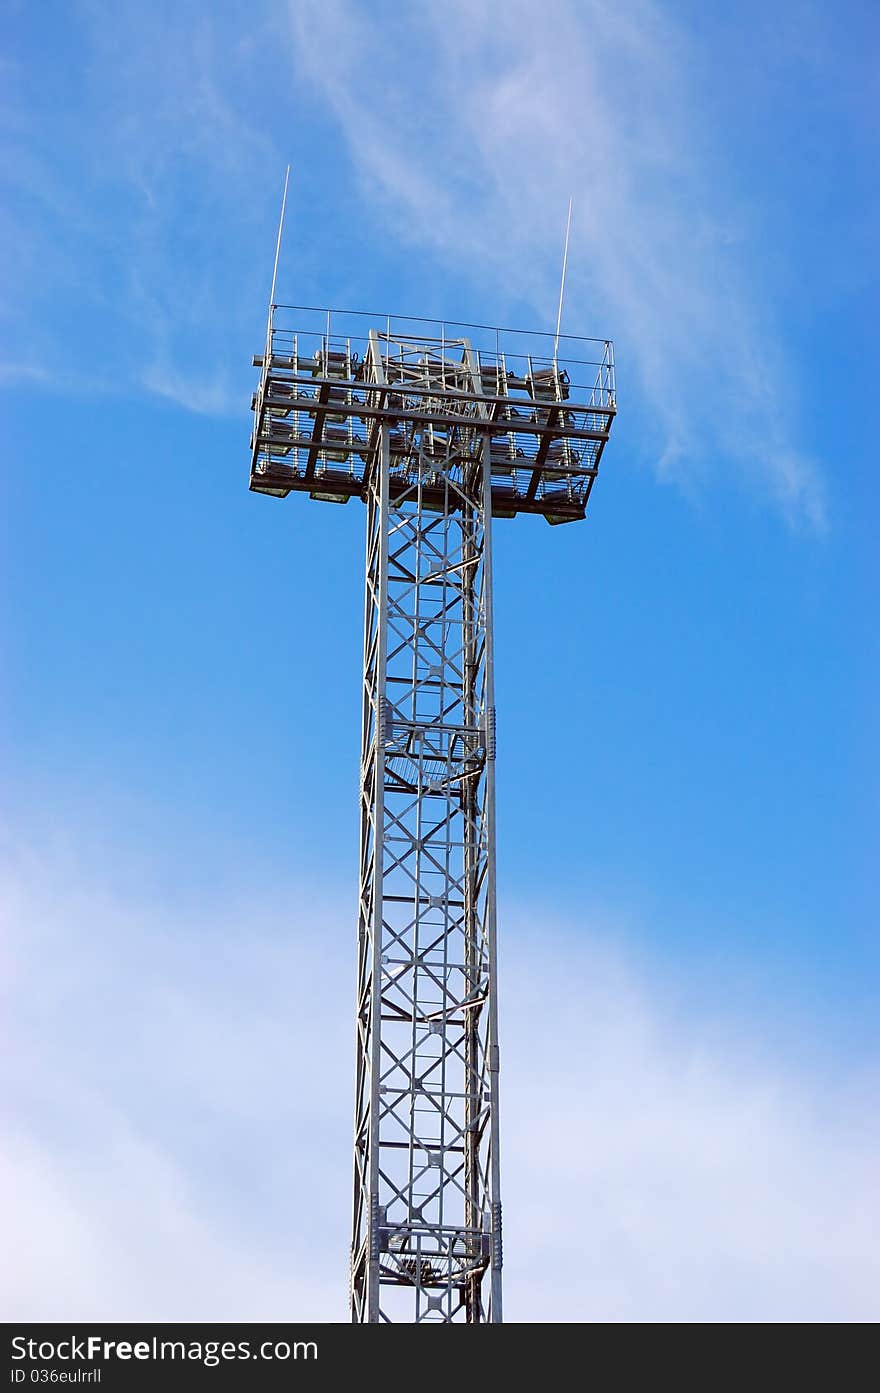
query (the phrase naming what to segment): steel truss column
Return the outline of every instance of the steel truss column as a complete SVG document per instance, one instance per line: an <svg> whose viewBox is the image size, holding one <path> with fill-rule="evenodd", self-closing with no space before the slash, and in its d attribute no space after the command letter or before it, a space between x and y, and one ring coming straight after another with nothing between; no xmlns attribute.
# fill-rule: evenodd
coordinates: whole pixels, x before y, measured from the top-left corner
<svg viewBox="0 0 880 1393"><path fill-rule="evenodd" d="M492 611L492 519L537 514L554 526L583 519L617 410L612 342L577 338L553 335L386 316L383 329L368 329L369 315L275 304L272 294L258 390L252 395L251 490L278 498L299 494L334 505L363 500L367 514L361 775L354 1186L351 1264L352 1320L500 1322L502 1249L499 1183L494 811L495 735Z"/></svg>
<svg viewBox="0 0 880 1393"><path fill-rule="evenodd" d="M354 1195L351 1312L353 1321L501 1321L501 1245L498 1173L498 1065L495 966L494 721L491 594L491 484L488 434L471 404L458 427L412 426L411 437L418 467L395 468L387 423L378 428L374 467L365 483L367 534L361 787L361 830ZM470 349L460 341L462 358L425 360L425 384L469 372ZM382 386L387 364L373 335L370 380Z"/></svg>

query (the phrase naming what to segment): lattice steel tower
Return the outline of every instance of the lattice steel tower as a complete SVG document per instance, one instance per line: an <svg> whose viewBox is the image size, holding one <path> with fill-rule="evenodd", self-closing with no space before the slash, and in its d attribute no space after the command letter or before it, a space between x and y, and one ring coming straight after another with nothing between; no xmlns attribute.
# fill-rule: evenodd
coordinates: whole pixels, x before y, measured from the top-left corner
<svg viewBox="0 0 880 1393"><path fill-rule="evenodd" d="M540 513L553 525L583 518L616 408L611 342L272 305L254 410L250 489L281 498L292 492L343 505L355 496L366 504L366 580L364 634L351 1315L354 1321L501 1321L502 1244L499 1177L494 780L496 741L493 648L491 539L493 519Z"/></svg>

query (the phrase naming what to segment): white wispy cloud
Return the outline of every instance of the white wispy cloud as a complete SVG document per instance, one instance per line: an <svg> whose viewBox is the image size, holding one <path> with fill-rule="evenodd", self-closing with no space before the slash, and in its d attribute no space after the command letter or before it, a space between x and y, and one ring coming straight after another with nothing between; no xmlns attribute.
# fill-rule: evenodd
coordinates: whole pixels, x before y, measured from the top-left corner
<svg viewBox="0 0 880 1393"><path fill-rule="evenodd" d="M330 902L311 885L283 884L223 901L161 896L121 847L104 846L105 870L85 869L73 842L66 856L42 846L6 857L0 877L6 916L3 981L9 1037L4 1056L4 1232L17 1260L4 1269L3 1309L8 1319L345 1319L348 1234L354 951L351 904ZM880 1259L874 1202L878 1134L863 1077L835 1078L834 1093L763 1045L758 1021L685 1013L632 956L611 950L587 925L556 924L520 910L503 916L502 1047L506 1308L512 1320L869 1320L880 1316Z"/></svg>
<svg viewBox="0 0 880 1393"><path fill-rule="evenodd" d="M42 365L36 363L18 362L3 359L0 363L0 384L14 384L22 382L33 383L45 383L51 380L51 375L48 369Z"/></svg>
<svg viewBox="0 0 880 1393"><path fill-rule="evenodd" d="M640 403L640 426L659 473L689 487L722 471L745 479L778 504L792 521L823 526L823 484L814 462L799 447L795 389L761 264L762 252L746 198L735 195L720 134L706 130L693 77L704 60L698 43L654 0L490 4L472 0L377 13L351 0L297 0L290 4L294 57L345 134L365 189L382 204L392 235L411 247L427 246L481 281L491 301L531 305L538 327L550 327L555 309L565 209L571 193L575 206L566 327L589 334L607 333L618 340L623 406Z"/></svg>
<svg viewBox="0 0 880 1393"><path fill-rule="evenodd" d="M4 952L0 972L9 1036L2 1073L3 1229L16 1263L2 1265L0 1301L8 1318L199 1319L344 1318L350 1108L333 1081L348 1071L348 992L321 1006L319 987L331 925L319 911L304 917L291 937L289 916L278 902L244 902L215 921L152 898L148 886L130 886L127 894L83 872L66 852L39 870L31 850L8 864L2 878Z"/></svg>
<svg viewBox="0 0 880 1393"><path fill-rule="evenodd" d="M0 224L0 243L9 274L0 305L8 339L26 362L44 363L53 387L88 394L155 392L199 413L238 414L246 406L250 337L265 302L269 241L263 261L250 254L249 236L258 244L265 189L279 181L282 163L264 123L248 102L272 10L249 17L247 27L232 13L163 6L151 8L78 0L67 17L75 47L76 95L61 117L46 101L35 101L33 77L25 60L9 59L0 130L8 195ZM225 384L239 375L238 396Z"/></svg>
<svg viewBox="0 0 880 1393"><path fill-rule="evenodd" d="M441 6L366 6L358 0L277 0L252 7L245 26L235 8L141 7L82 0L72 11L81 82L60 131L56 113L36 101L26 67L9 59L1 135L10 196L0 230L9 275L5 305L7 336L27 362L52 362L52 382L69 387L90 380L102 391L154 390L198 411L238 411L271 257L265 217L289 155L320 161L324 149L308 140L308 121L333 117L354 156L361 197L380 206L388 232L405 254L441 257L483 287L487 316L531 312L539 328L553 324L565 209L570 193L576 201L565 327L616 338L623 411L639 421L626 443L687 490L722 475L773 499L793 522L823 526L825 480L801 444L797 382L774 309L773 283L761 246L769 228L730 173L722 131L706 127L697 77L706 69L705 50L656 0L554 0L544 5L455 0ZM295 78L283 77L282 58L292 31ZM303 79L318 98L312 109L302 98ZM350 177L345 163L335 162L332 178Z"/></svg>
<svg viewBox="0 0 880 1393"><path fill-rule="evenodd" d="M877 1220L870 1196L877 1178L880 1135L873 1123L863 1125L876 1079L868 1072L840 1070L833 1085L847 1101L822 1088L803 1064L797 1068L767 1047L759 1020L711 1017L724 1001L703 1002L703 1014L671 1009L670 992L650 986L647 965L597 945L589 934L575 947L559 925L530 965L523 960L505 982L505 1082L513 1100L506 1106L506 1156L513 1164L513 1195L508 1184L509 1248L523 1285L511 1282L510 1313L521 1319L591 1319L613 1321L811 1321L877 1319Z"/></svg>

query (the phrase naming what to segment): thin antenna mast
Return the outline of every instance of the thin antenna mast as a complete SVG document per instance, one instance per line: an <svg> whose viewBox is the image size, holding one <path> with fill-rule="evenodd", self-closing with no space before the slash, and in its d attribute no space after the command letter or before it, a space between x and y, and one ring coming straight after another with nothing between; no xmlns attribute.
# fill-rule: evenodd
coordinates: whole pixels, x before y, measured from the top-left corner
<svg viewBox="0 0 880 1393"><path fill-rule="evenodd" d="M558 350L564 294L572 210L573 197L570 197L569 201L561 279L554 347L554 364L558 361Z"/></svg>
<svg viewBox="0 0 880 1393"><path fill-rule="evenodd" d="M287 197L290 168L289 163L286 170L277 238L270 297L270 317L274 304L274 299L279 261Z"/></svg>
<svg viewBox="0 0 880 1393"><path fill-rule="evenodd" d="M274 300L286 204L290 167L289 163L286 169L279 222L267 319L265 362L267 368L271 360L274 310L275 306Z"/></svg>

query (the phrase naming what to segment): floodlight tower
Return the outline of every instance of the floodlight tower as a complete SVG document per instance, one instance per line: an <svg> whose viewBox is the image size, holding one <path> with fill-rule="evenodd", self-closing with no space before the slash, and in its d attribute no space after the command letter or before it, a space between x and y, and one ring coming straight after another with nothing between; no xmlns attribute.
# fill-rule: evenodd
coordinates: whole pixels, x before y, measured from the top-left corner
<svg viewBox="0 0 880 1393"><path fill-rule="evenodd" d="M536 513L554 525L583 518L616 410L612 343L563 337L533 333L272 304L254 407L250 489L283 499L293 492L341 505L356 497L366 504L366 572L363 671L351 1316L355 1322L500 1322L502 1241L498 1138L498 1047L494 798L496 741L493 647L491 538L493 519Z"/></svg>

